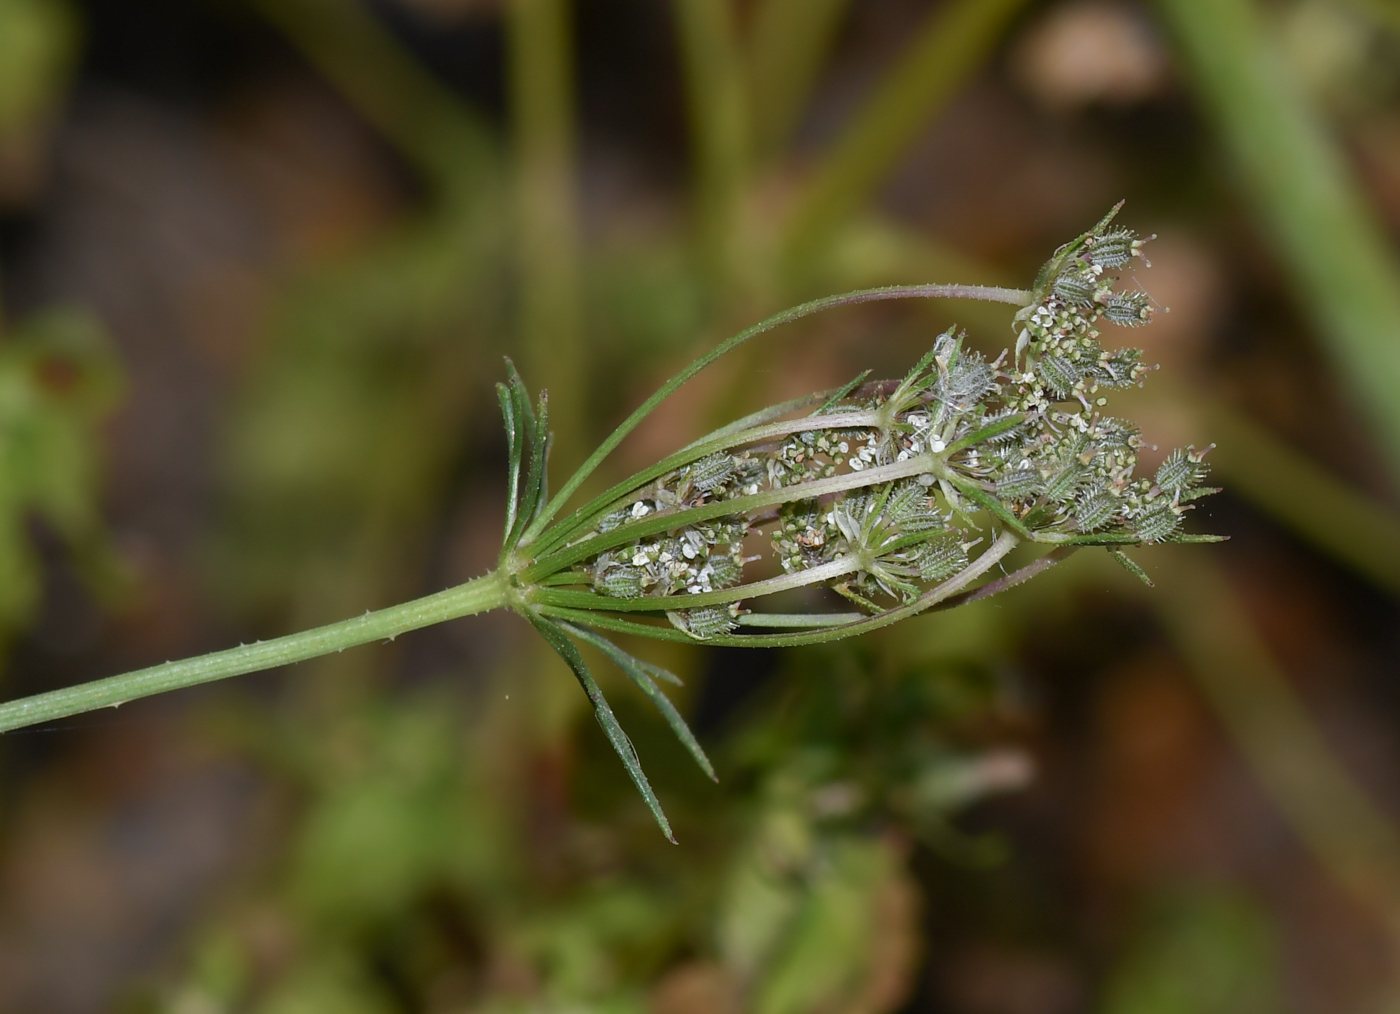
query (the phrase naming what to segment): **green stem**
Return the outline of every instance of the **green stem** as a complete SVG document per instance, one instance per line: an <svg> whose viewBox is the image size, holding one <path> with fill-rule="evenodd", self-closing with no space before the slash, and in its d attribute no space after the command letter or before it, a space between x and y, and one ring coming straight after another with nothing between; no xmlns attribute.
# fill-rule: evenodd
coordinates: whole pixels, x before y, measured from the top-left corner
<svg viewBox="0 0 1400 1014"><path fill-rule="evenodd" d="M791 614L753 613L740 615L735 619L739 626L776 629L827 629L846 623L858 622L866 618L866 613L840 613Z"/></svg>
<svg viewBox="0 0 1400 1014"><path fill-rule="evenodd" d="M520 273L519 325L526 372L534 384L551 392L551 417L556 438L551 458L571 464L589 450L581 444L586 430L587 358L581 346L580 244L575 179L576 150L571 15L569 0L509 0L505 7L510 63L511 132L514 160L517 262Z"/></svg>
<svg viewBox="0 0 1400 1014"><path fill-rule="evenodd" d="M441 622L501 608L509 603L508 583L499 572L492 572L463 584L431 595L346 620L275 639L156 666L0 704L0 733L107 707L115 707L132 700L172 690L281 666L378 640L390 640L403 633Z"/></svg>
<svg viewBox="0 0 1400 1014"><path fill-rule="evenodd" d="M701 506L659 511L580 541L564 549L542 557L518 572L522 581L532 583L567 567L636 540L726 516L736 516L794 501L815 499L829 494L840 493L908 478L928 472L939 474L943 464L938 454L926 453L898 462L777 488L757 494L710 502Z"/></svg>
<svg viewBox="0 0 1400 1014"><path fill-rule="evenodd" d="M616 485L555 525L531 546L532 555L538 560L595 525L604 516L635 501L640 493L654 480L718 451L735 450L746 445L769 441L776 437L817 430L873 429L879 427L886 419L876 412L850 412L838 414L805 416L798 419L739 431L729 431L720 436L696 442Z"/></svg>
<svg viewBox="0 0 1400 1014"><path fill-rule="evenodd" d="M869 567L869 562L856 553L850 553L824 564L762 580L713 591L659 596L646 596L627 599L596 595L592 593L566 590L541 590L530 595L530 601L546 605L624 612L634 611L655 612L696 608L764 597L803 587L819 585Z"/></svg>
<svg viewBox="0 0 1400 1014"><path fill-rule="evenodd" d="M1000 287L952 284L928 284L922 285L887 286L855 291L812 300L776 314L734 335L695 360L674 376L623 421L569 479L540 513L522 536L521 545L527 545L537 538L564 505L602 462L663 401L689 380L729 352L755 337L782 325L834 308L877 301L934 298L979 300L1025 306L1032 296L1028 291Z"/></svg>
<svg viewBox="0 0 1400 1014"><path fill-rule="evenodd" d="M704 643L722 647L791 647L827 642L858 635L887 626L954 600L960 604L963 600L962 593L1015 548L1020 540L1013 532L1003 532L986 550L963 570L939 585L925 592L914 601L856 621L849 621L846 614L826 614L833 626L808 632L750 635L717 635L703 639ZM694 643L698 640L691 635L669 626L643 624L626 618L550 605L540 605L537 609L539 613L598 629L634 634L660 640ZM1021 583L1025 579L1014 574L994 582L989 595ZM1030 566L1030 574L1037 573L1050 565L1037 561ZM758 626L757 620L743 625Z"/></svg>

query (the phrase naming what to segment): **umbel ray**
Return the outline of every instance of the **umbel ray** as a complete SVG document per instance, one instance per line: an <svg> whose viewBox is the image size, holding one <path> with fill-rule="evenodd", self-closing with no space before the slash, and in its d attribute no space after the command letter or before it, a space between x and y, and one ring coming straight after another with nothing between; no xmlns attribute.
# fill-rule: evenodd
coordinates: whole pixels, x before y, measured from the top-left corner
<svg viewBox="0 0 1400 1014"><path fill-rule="evenodd" d="M590 644L617 665L654 703L699 766L713 779L711 762L658 684L679 682L672 674L628 653L608 639L609 632L740 647L787 647L849 638L927 611L968 603L1023 583L1078 549L1100 546L1145 582L1148 576L1122 551L1146 543L1219 541L1219 536L1186 534L1182 522L1196 499L1209 494L1205 451L1189 447L1171 452L1152 477L1135 475L1141 439L1133 423L1106 413L1109 391L1140 384L1147 370L1136 348L1105 349L1097 325L1142 326L1154 311L1146 292L1119 289L1116 272L1141 257L1144 240L1113 222L1118 206L1093 228L1055 251L1029 290L957 285L892 286L825 297L789 309L736 334L684 368L628 417L552 495L547 491L548 401L543 391L533 403L510 361L498 393L506 431L509 467L504 537L496 570L454 588L327 626L0 704L0 731L12 730L182 687L288 664L459 617L505 607L524 617L564 659L584 689L603 730L667 838L675 839L655 794L577 645ZM978 299L1015 304L1015 347L991 361L967 347L961 333L945 331L900 380L872 381L864 373L842 386L758 410L703 437L564 513L580 488L626 436L680 386L726 353L780 325L832 308L874 301L929 298ZM1048 552L1010 574L990 575L1022 544ZM798 612L772 608L774 602L799 604Z"/></svg>

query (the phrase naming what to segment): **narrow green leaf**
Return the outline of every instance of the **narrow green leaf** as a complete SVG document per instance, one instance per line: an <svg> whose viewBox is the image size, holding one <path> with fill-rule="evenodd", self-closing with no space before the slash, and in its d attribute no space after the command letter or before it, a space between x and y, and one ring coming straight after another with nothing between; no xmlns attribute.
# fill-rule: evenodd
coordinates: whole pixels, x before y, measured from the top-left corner
<svg viewBox="0 0 1400 1014"><path fill-rule="evenodd" d="M518 495L518 505L514 521L507 535L504 549L509 552L517 546L531 519L538 514L545 477L548 445L548 407L547 392L540 392L538 410L531 405L528 390L511 360L507 356L505 363L507 372L509 396L514 416L518 420L519 440L523 453L527 453L526 476Z"/></svg>
<svg viewBox="0 0 1400 1014"><path fill-rule="evenodd" d="M1154 583L1143 568L1120 551L1116 550L1109 550L1109 554L1126 570L1149 588L1155 587Z"/></svg>
<svg viewBox="0 0 1400 1014"><path fill-rule="evenodd" d="M944 453L950 455L969 447L985 441L1010 430L1021 424L1026 418L1024 414L1019 413L995 422L961 438L949 447Z"/></svg>
<svg viewBox="0 0 1400 1014"><path fill-rule="evenodd" d="M869 610L872 616L877 616L886 611L869 599L850 589L845 583L832 585L832 590L848 600Z"/></svg>
<svg viewBox="0 0 1400 1014"><path fill-rule="evenodd" d="M508 384L517 407L517 414L524 420L527 432L535 426L536 417L528 394L528 390L513 362L509 357L505 357Z"/></svg>
<svg viewBox="0 0 1400 1014"><path fill-rule="evenodd" d="M1034 541L1037 537L995 497L971 483L962 480L951 474L948 479L958 491L988 511L1024 538Z"/></svg>
<svg viewBox="0 0 1400 1014"><path fill-rule="evenodd" d="M678 676L663 668L634 657L635 662L654 678L678 687L684 686L684 682Z"/></svg>
<svg viewBox="0 0 1400 1014"><path fill-rule="evenodd" d="M496 388L506 431L508 458L507 508L504 540L508 543L518 515L522 446L520 422L515 412L514 402L508 389L505 384L497 383Z"/></svg>
<svg viewBox="0 0 1400 1014"><path fill-rule="evenodd" d="M678 679L666 671L637 659L596 632L585 626L565 625L569 633L602 651L645 693L661 713L678 739L695 760L698 765L712 781L719 781L710 761L685 721L673 704L653 681L651 673L660 672L679 684Z"/></svg>
<svg viewBox="0 0 1400 1014"><path fill-rule="evenodd" d="M621 727L577 648L558 624L533 610L524 609L520 612L536 629L563 659L573 672L593 705L595 717L661 829L666 838L674 844L676 840L657 798L644 773L633 745Z"/></svg>
<svg viewBox="0 0 1400 1014"><path fill-rule="evenodd" d="M537 514L542 502L542 494L546 479L549 439L548 428L548 403L547 392L542 391L539 396L538 409L533 415L533 425L529 432L529 459L527 475L521 499L520 514L517 524L519 531L513 534L513 544L518 544L527 524Z"/></svg>
<svg viewBox="0 0 1400 1014"><path fill-rule="evenodd" d="M870 369L866 369L844 385L833 392L813 414L818 415L825 414L830 408L844 400L863 383L872 371Z"/></svg>
<svg viewBox="0 0 1400 1014"><path fill-rule="evenodd" d="M1140 546L1143 541L1140 536L1130 533L1092 533L1070 536L1041 536L1038 541L1064 546L1087 547L1104 546Z"/></svg>
<svg viewBox="0 0 1400 1014"><path fill-rule="evenodd" d="M924 354L906 374L896 392L895 398L910 391L923 373L934 360L936 355L936 344Z"/></svg>

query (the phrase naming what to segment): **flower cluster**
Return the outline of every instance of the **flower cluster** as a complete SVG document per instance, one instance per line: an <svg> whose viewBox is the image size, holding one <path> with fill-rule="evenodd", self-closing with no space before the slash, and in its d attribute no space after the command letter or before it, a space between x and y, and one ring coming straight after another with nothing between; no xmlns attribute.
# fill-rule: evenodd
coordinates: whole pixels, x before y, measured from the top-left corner
<svg viewBox="0 0 1400 1014"><path fill-rule="evenodd" d="M565 659L588 696L601 727L665 833L670 828L635 754L577 645L589 644L614 662L654 704L704 772L714 773L697 740L658 685L675 677L617 646L604 632L735 646L786 646L835 640L1013 587L1081 547L1104 547L1142 580L1148 577L1121 550L1146 543L1218 541L1214 536L1184 534L1183 516L1207 489L1204 452L1189 447L1172 452L1151 478L1136 475L1141 438L1135 426L1104 411L1110 391L1141 383L1147 371L1138 349L1103 347L1099 323L1136 327L1150 322L1155 308L1146 293L1118 289L1116 272L1142 256L1143 239L1111 223L1117 208L1096 226L1053 254L1030 291L952 285L894 286L819 298L755 324L689 364L623 422L551 499L546 495L547 398L533 404L514 368L498 390L506 426L510 479L500 564L510 602ZM720 356L773 327L832 307L876 300L964 296L1017 304L1015 348L989 361L951 329L900 380L871 381L863 374L842 387L759 410L641 470L563 516L558 513L605 458L662 400ZM1012 572L990 579L994 569L1024 544L1050 549Z"/></svg>
<svg viewBox="0 0 1400 1014"><path fill-rule="evenodd" d="M1136 348L1105 349L1097 325L1102 321L1135 328L1150 321L1154 307L1145 292L1117 290L1115 272L1142 255L1143 238L1111 225L1112 215L1054 254L1016 319L1017 349L990 362L950 329L900 382L866 382L864 377L808 400L806 416L793 409L757 414L753 425L730 427L682 452L676 465L614 501L569 544L579 557L575 569L558 580L588 587L588 607L667 616L674 627L695 638L752 639L731 636L738 626L795 625L797 620L746 610L740 603L804 586L827 587L874 617L911 602L978 566L968 552L1002 530L1026 541L1063 545L1125 546L1185 539L1181 520L1195 498L1207 494L1204 452L1189 448L1172 452L1152 479L1134 475L1142 437L1130 422L1103 413L1109 390L1140 384L1147 370ZM561 603L585 605L578 592L553 592ZM745 543L752 533L767 534L767 553L761 540Z"/></svg>
<svg viewBox="0 0 1400 1014"><path fill-rule="evenodd" d="M668 838L671 829L633 749L578 647L587 643L615 663L652 702L703 771L715 777L704 750L658 684L677 678L615 645L602 631L739 646L793 646L851 637L922 612L992 595L1039 573L1079 547L1102 546L1144 581L1147 576L1120 550L1145 543L1218 541L1214 536L1183 534L1183 516L1208 489L1204 451L1184 448L1170 453L1151 479L1134 475L1142 439L1132 423L1104 414L1108 391L1140 383L1146 370L1136 349L1104 349L1096 325L1102 320L1132 328L1149 322L1154 308L1144 292L1118 290L1114 272L1140 257L1144 240L1111 223L1117 208L1095 227L1055 252L1030 291L959 285L888 286L824 297L787 309L734 335L683 368L623 421L550 497L548 397L533 399L510 361L497 392L505 425L508 475L504 532L496 571L451 590L306 632L0 705L0 729L16 728L184 685L249 672L504 605L526 619L573 670L609 742ZM975 298L1017 304L1015 349L989 361L950 329L900 381L868 382L864 373L842 387L760 410L647 467L566 514L561 513L606 458L662 401L715 360L768 330L827 309L882 299ZM983 581L1019 545L1049 546L1051 551L1000 577ZM854 603L860 611L826 611L820 597ZM787 597L797 612L761 608Z"/></svg>

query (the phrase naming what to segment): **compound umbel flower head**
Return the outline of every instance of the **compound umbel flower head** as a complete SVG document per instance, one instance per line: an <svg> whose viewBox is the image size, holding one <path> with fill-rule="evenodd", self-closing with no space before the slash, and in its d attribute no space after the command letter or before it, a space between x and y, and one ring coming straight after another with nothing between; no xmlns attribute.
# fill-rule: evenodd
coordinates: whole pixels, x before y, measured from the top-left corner
<svg viewBox="0 0 1400 1014"><path fill-rule="evenodd" d="M600 630L730 646L788 646L854 636L927 610L986 596L1027 578L1078 547L1105 547L1137 576L1147 577L1121 550L1146 543L1215 541L1217 537L1183 534L1182 520L1196 498L1210 493L1203 450L1173 451L1152 479L1135 475L1140 437L1134 424L1104 413L1109 390L1140 384L1146 369L1136 348L1104 349L1096 326L1102 319L1132 328L1150 322L1153 307L1145 293L1117 291L1113 272L1140 256L1144 240L1112 223L1117 207L1091 230L1055 252L1029 293L949 287L874 290L807 304L744 332L683 371L616 431L552 501L546 496L547 401L532 405L514 368L499 389L509 444L511 483L501 567L513 583L514 605L566 659L587 692L605 732L668 837L670 829L635 755L574 643L579 640L601 649L653 700L702 768L714 777L704 752L655 682L675 677L618 649ZM619 483L557 521L559 508L618 442L671 391L727 350L778 323L845 302L932 295L970 295L1019 302L1016 349L989 362L951 329L899 380L870 381L865 373L843 386L770 407L729 424ZM1006 578L980 583L998 562L1021 543L1049 546L1052 553ZM798 612L769 609L771 601L799 604Z"/></svg>

